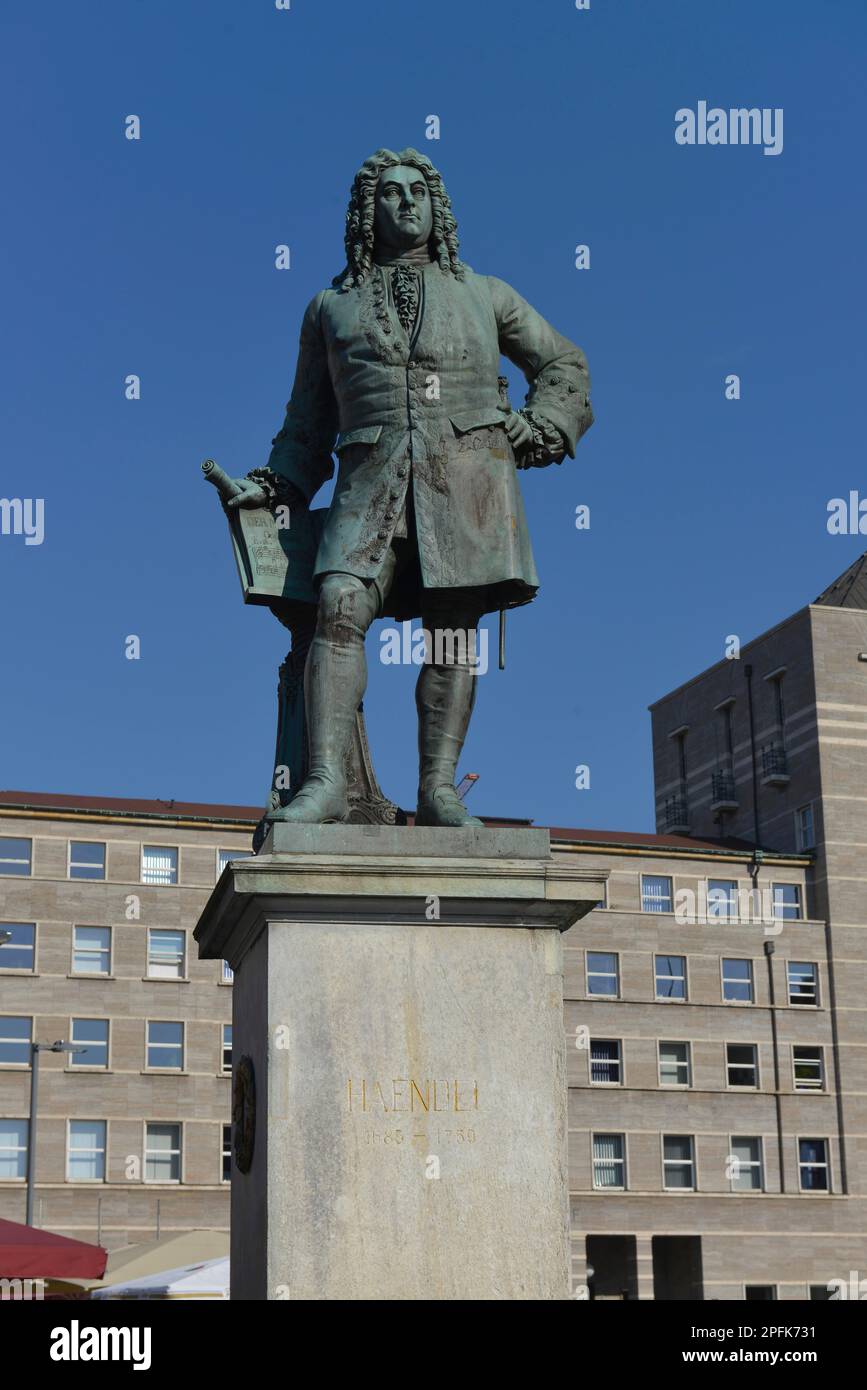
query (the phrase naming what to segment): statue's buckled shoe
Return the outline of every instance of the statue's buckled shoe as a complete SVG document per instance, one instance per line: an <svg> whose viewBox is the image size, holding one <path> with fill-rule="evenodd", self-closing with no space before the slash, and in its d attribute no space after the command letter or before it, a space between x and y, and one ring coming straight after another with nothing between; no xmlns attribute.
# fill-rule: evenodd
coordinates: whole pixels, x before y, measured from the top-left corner
<svg viewBox="0 0 867 1390"><path fill-rule="evenodd" d="M415 821L416 826L464 827L483 827L483 821L468 814L454 787L449 785L440 785L428 792L420 790Z"/></svg>
<svg viewBox="0 0 867 1390"><path fill-rule="evenodd" d="M292 801L286 806L267 813L266 820L293 823L341 823L347 820L349 812L345 786L341 786L314 773L308 778Z"/></svg>

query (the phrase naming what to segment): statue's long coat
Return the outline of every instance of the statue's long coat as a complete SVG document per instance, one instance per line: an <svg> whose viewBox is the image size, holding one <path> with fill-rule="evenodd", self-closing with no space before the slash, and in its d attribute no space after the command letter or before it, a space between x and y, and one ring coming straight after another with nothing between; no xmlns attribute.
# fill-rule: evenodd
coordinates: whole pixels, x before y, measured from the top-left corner
<svg viewBox="0 0 867 1390"><path fill-rule="evenodd" d="M334 570L376 580L402 511L411 478L421 581L429 589L473 588L481 592L485 610L529 602L538 586L512 448L506 433L497 379L501 354L521 368L530 384L527 405L561 431L570 455L592 420L586 359L580 349L561 335L504 281L465 270L461 280L435 263L419 267L423 284L413 336L407 337L394 307L389 270L375 265L361 288L325 290L316 296L305 313L295 380L285 422L274 443L268 466L290 479L309 500L333 472L332 451L339 457L338 479L316 559L316 576ZM402 592L398 580L383 611L400 619L418 614L417 593Z"/></svg>

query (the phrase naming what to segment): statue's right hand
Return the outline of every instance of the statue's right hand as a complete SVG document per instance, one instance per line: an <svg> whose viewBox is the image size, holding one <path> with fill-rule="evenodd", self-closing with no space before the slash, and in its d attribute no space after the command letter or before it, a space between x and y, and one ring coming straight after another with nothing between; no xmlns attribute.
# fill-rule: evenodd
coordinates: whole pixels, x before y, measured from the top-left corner
<svg viewBox="0 0 867 1390"><path fill-rule="evenodd" d="M266 506L269 500L265 491L260 485L247 477L233 480L239 491L229 499L226 505L231 509L242 507L251 508Z"/></svg>

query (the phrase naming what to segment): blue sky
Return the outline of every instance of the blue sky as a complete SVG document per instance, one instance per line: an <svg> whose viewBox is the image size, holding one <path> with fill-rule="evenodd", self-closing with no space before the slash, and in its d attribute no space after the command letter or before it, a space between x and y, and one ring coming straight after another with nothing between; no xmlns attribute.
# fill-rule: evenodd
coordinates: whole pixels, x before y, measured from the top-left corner
<svg viewBox="0 0 867 1390"><path fill-rule="evenodd" d="M863 538L828 536L827 501L867 487L863 459L866 9L856 0L596 1L583 13L569 0L440 0L434 8L384 0L295 0L287 13L262 0L90 0L85 7L51 1L4 12L0 98L6 154L2 241L6 338L0 496L45 499L44 544L0 535L3 658L0 785L20 789L263 803L272 767L276 670L287 644L268 611L243 608L221 512L198 467L209 454L235 475L264 463L291 385L301 312L340 269L346 196L356 167L378 146L419 145L442 169L459 223L463 256L477 271L504 277L589 354L597 422L570 463L522 477L542 589L536 603L510 617L508 671L485 674L461 770L481 774L469 804L474 811L572 826L653 829L648 703L721 657L727 633L748 639L812 599L867 546ZM372 653L367 715L379 778L388 794L411 808L415 793L414 670L381 666ZM698 104L784 108L784 152L772 158L756 148L676 145L674 111ZM574 270L575 244L591 245L591 270ZM292 270L274 269L274 246L291 246ZM741 375L741 400L724 399L724 377ZM141 376L142 400L124 399L127 374ZM575 507L591 506L591 530L575 531ZM141 141L124 139L124 118L141 117ZM590 790L574 789L576 764L591 766ZM141 660L124 659L126 635L141 637ZM425 116L440 116L441 139L425 141Z"/></svg>

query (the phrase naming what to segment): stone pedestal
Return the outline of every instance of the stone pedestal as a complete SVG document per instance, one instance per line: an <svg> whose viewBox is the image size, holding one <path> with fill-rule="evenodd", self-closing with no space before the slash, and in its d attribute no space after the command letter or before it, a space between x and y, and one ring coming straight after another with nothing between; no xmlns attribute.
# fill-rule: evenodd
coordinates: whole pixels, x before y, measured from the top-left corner
<svg viewBox="0 0 867 1390"><path fill-rule="evenodd" d="M256 858L230 862L203 913L195 934L203 957L226 958L234 969L235 1122L231 1225L232 1298L240 1299L563 1299L569 1296L565 1051L560 934L603 897L602 878L550 858L547 831L277 825Z"/></svg>

